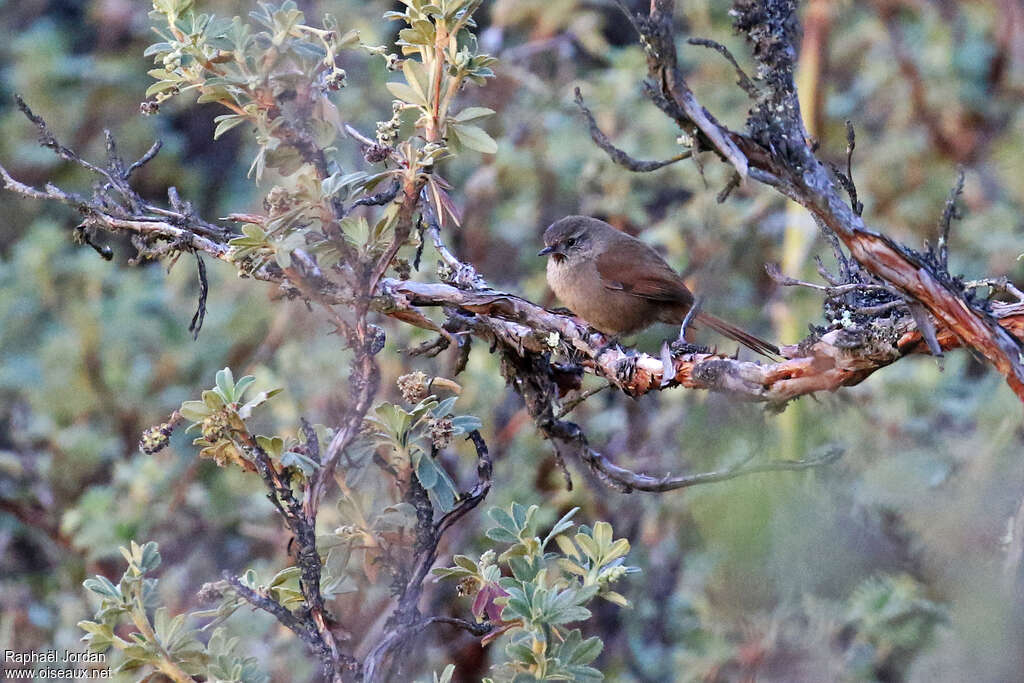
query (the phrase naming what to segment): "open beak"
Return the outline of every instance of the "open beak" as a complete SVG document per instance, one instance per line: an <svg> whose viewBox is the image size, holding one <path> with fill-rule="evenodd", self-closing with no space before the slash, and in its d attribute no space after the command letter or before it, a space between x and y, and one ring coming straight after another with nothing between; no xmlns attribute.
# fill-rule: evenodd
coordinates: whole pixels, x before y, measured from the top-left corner
<svg viewBox="0 0 1024 683"><path fill-rule="evenodd" d="M538 252L537 256L544 256L552 253L556 253L556 248L553 246L547 246Z"/></svg>

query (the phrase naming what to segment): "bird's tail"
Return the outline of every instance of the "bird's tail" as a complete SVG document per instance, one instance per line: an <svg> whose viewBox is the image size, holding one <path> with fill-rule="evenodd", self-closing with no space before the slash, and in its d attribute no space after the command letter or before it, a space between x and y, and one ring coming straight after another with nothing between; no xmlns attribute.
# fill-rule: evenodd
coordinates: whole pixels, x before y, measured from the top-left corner
<svg viewBox="0 0 1024 683"><path fill-rule="evenodd" d="M723 320L705 312L697 312L696 322L712 329L722 335L740 343L755 352L776 361L779 355L778 347L751 334Z"/></svg>

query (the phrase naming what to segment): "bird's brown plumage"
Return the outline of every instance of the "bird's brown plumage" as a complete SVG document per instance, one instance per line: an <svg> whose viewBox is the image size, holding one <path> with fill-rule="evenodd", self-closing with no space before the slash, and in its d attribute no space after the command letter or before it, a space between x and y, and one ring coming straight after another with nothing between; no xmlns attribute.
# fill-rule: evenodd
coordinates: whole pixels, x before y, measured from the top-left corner
<svg viewBox="0 0 1024 683"><path fill-rule="evenodd" d="M651 247L599 220L584 216L568 216L551 225L544 234L545 249L541 253L550 255L547 268L548 281L557 296L575 313L600 331L617 336L636 332L656 322L680 324L694 303L694 297L675 270ZM695 320L763 355L778 354L777 347L710 314L698 312Z"/></svg>

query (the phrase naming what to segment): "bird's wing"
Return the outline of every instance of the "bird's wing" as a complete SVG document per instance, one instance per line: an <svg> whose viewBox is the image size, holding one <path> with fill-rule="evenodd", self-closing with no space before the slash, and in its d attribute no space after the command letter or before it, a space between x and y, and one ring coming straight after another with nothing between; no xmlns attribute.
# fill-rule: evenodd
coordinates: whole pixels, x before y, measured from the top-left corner
<svg viewBox="0 0 1024 683"><path fill-rule="evenodd" d="M679 276L656 252L645 245L626 244L612 246L604 251L596 260L596 267L605 288L622 292L653 301L671 302L683 305L692 304L693 297Z"/></svg>

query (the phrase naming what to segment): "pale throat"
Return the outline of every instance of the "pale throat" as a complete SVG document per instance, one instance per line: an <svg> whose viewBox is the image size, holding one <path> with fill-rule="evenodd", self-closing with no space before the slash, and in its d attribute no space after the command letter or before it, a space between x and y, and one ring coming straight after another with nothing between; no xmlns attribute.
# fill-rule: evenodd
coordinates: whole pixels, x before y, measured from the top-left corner
<svg viewBox="0 0 1024 683"><path fill-rule="evenodd" d="M557 297L571 309L579 314L579 307L585 307L585 302L592 294L586 286L587 274L584 270L588 267L586 263L578 263L579 259L573 259L566 257L559 259L553 257L548 260L546 273L548 282Z"/></svg>

